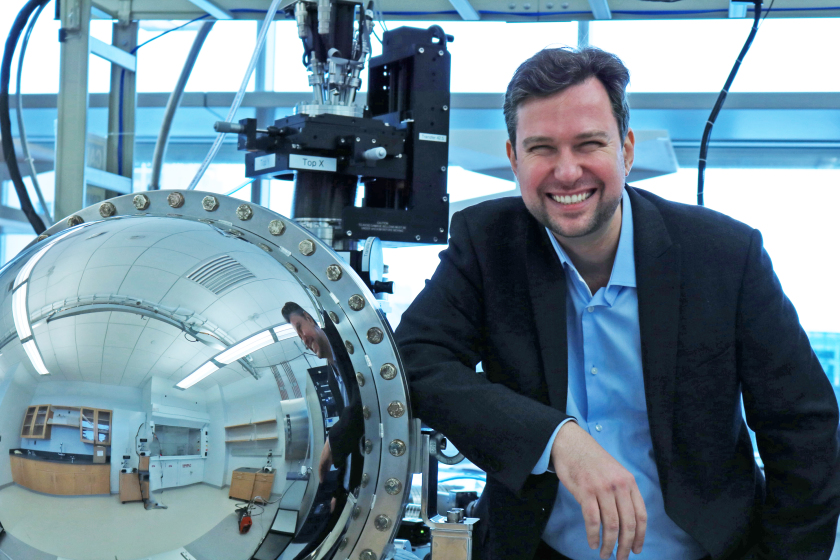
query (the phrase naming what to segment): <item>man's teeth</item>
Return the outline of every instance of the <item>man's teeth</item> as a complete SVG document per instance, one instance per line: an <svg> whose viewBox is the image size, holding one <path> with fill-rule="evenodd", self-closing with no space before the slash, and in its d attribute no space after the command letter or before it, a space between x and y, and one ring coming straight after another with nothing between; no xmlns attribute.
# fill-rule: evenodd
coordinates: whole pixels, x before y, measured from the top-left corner
<svg viewBox="0 0 840 560"><path fill-rule="evenodd" d="M555 201L562 204L572 204L580 202L587 199L592 194L591 191L585 193L568 196L549 195Z"/></svg>

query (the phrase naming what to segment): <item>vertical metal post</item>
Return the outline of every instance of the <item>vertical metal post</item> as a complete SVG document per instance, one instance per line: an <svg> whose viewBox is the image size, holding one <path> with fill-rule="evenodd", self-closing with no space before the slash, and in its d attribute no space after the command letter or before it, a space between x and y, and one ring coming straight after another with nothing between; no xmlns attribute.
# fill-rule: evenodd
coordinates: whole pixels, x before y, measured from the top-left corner
<svg viewBox="0 0 840 560"><path fill-rule="evenodd" d="M255 68L255 91L274 91L274 75L276 44L276 25L272 22L266 37L266 42ZM267 207L269 203L269 181L258 179L251 184L251 202ZM257 107L255 117L259 127L264 128L269 125L273 125L275 120L275 107ZM257 34L258 36L264 22L260 21L257 25Z"/></svg>
<svg viewBox="0 0 840 560"><path fill-rule="evenodd" d="M129 178L133 176L133 160L135 132L136 86L136 73L124 69L116 64L111 64L111 75L110 88L106 171ZM130 53L137 45L139 24L135 21L124 24L117 22L113 24L112 37L112 45Z"/></svg>
<svg viewBox="0 0 840 560"><path fill-rule="evenodd" d="M578 42L577 46L579 50L590 46L589 38L590 30L590 22L582 20L583 21L578 21Z"/></svg>
<svg viewBox="0 0 840 560"><path fill-rule="evenodd" d="M57 221L76 212L84 206L87 133L89 42L89 31L91 7L91 0L62 0L60 17L61 23L60 71L57 104L57 119L55 177L55 217Z"/></svg>

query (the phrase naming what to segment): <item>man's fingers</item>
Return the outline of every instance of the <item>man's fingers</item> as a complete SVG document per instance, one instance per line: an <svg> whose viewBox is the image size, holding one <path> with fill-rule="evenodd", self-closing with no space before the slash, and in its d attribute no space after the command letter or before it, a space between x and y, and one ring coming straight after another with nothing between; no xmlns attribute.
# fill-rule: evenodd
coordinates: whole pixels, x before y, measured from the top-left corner
<svg viewBox="0 0 840 560"><path fill-rule="evenodd" d="M641 553L645 537L647 524L647 513L643 498L637 488L633 488L630 495L634 506L636 522L636 530L634 539L632 549L635 554Z"/></svg>
<svg viewBox="0 0 840 560"><path fill-rule="evenodd" d="M601 515L600 509L596 498L593 496L585 502L581 504L582 512L584 520L588 543L591 549L597 549L600 541Z"/></svg>
<svg viewBox="0 0 840 560"><path fill-rule="evenodd" d="M635 544L635 538L638 528L638 520L636 514L634 501L631 499L632 491L624 492L616 495L616 505L620 519L620 530L618 540L618 547L616 555L616 560L627 560L632 546Z"/></svg>
<svg viewBox="0 0 840 560"><path fill-rule="evenodd" d="M602 528L600 557L605 560L609 558L614 548L619 535L619 530L621 527L621 523L614 493L610 492L599 496L598 503L600 508Z"/></svg>

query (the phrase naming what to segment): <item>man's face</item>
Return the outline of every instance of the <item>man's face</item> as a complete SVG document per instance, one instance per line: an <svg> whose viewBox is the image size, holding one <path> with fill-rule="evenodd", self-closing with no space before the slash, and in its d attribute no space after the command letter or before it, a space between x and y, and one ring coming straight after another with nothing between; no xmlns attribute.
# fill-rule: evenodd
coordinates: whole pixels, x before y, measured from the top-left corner
<svg viewBox="0 0 840 560"><path fill-rule="evenodd" d="M634 151L634 134L629 130L624 143L620 139L617 122L612 112L607 92L599 80L594 77L550 97L527 100L518 109L515 155L509 140L506 147L512 168L518 179L523 200L533 216L555 234L559 240L574 243L598 238L620 226L620 213L616 212L620 202L626 176L632 166Z"/></svg>
<svg viewBox="0 0 840 560"><path fill-rule="evenodd" d="M293 313L289 319L290 323L294 328L307 349L314 353L321 359L331 358L331 351L329 343L323 330L315 323L313 318L307 314Z"/></svg>

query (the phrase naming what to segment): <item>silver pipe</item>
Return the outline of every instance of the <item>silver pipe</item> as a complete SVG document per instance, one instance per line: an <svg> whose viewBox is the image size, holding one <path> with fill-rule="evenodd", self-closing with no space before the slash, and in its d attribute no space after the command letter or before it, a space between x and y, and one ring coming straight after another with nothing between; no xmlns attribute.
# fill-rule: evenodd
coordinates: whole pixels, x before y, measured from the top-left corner
<svg viewBox="0 0 840 560"><path fill-rule="evenodd" d="M193 69L199 53L209 33L215 24L215 20L203 23L196 35L183 67L177 83L168 100L160 131L156 143L153 158L149 190L159 190L162 166L168 144L171 126L175 114L181 102L186 85Z"/></svg>

